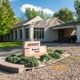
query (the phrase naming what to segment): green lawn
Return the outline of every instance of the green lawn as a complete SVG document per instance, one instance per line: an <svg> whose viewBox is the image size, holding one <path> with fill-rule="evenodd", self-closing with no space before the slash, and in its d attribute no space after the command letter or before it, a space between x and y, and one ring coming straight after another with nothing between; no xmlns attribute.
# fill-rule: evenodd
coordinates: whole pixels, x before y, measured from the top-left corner
<svg viewBox="0 0 80 80"><path fill-rule="evenodd" d="M22 43L24 42L0 42L0 48L6 48L18 46L22 46Z"/></svg>

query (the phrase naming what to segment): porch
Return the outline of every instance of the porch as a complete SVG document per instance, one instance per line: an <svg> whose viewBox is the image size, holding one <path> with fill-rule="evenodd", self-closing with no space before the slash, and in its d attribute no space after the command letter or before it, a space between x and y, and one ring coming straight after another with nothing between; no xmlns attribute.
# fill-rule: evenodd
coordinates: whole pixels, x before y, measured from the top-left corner
<svg viewBox="0 0 80 80"><path fill-rule="evenodd" d="M58 30L58 40L61 42L63 42L64 38L71 35L76 35L77 37L77 38L76 42L80 42L80 22L72 22L70 23L69 23L58 25L51 27L52 30Z"/></svg>

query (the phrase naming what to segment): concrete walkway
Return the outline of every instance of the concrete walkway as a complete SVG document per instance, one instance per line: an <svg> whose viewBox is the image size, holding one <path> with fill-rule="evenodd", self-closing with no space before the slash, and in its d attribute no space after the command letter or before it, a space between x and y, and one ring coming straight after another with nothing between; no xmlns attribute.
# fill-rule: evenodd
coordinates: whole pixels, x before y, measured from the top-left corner
<svg viewBox="0 0 80 80"><path fill-rule="evenodd" d="M0 57L3 57L14 54L18 54L22 52L22 47L20 46L21 47L16 47L10 48L0 49ZM48 47L55 47L59 46L57 47L67 46L71 47L72 46L80 46L80 44L76 43L78 44L74 43L43 43L40 45L46 45Z"/></svg>

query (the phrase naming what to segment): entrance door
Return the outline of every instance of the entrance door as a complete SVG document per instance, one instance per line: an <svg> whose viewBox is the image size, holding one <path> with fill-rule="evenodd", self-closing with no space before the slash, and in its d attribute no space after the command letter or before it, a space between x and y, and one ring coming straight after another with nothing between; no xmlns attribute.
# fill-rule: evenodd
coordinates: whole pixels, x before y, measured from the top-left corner
<svg viewBox="0 0 80 80"><path fill-rule="evenodd" d="M59 41L63 42L64 36L64 29L59 29L58 32L58 37Z"/></svg>

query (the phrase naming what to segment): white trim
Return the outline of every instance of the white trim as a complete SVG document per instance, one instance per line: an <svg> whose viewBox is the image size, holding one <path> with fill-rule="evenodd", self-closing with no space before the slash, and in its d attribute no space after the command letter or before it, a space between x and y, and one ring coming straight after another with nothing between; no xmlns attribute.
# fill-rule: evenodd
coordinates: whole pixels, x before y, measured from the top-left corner
<svg viewBox="0 0 80 80"><path fill-rule="evenodd" d="M53 27L52 29L62 29L69 28L73 28L77 26L67 26L65 27L54 27L56 28Z"/></svg>

